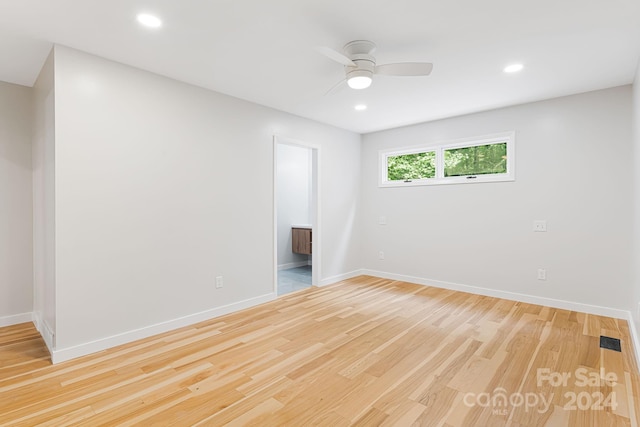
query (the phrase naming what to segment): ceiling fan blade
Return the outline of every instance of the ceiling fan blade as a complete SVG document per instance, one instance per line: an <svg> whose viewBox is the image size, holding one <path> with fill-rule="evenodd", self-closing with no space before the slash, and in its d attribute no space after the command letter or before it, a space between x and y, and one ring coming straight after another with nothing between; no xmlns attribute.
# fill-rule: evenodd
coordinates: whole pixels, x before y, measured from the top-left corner
<svg viewBox="0 0 640 427"><path fill-rule="evenodd" d="M325 93L324 96L332 95L338 92L339 90L343 88L343 85L346 81L346 79L342 79Z"/></svg>
<svg viewBox="0 0 640 427"><path fill-rule="evenodd" d="M346 66L357 66L354 62L346 56L328 47L322 46L315 48L318 52L339 63Z"/></svg>
<svg viewBox="0 0 640 427"><path fill-rule="evenodd" d="M394 63L375 66L375 74L394 76L426 76L430 74L433 67L433 63L418 63L408 62L404 63Z"/></svg>

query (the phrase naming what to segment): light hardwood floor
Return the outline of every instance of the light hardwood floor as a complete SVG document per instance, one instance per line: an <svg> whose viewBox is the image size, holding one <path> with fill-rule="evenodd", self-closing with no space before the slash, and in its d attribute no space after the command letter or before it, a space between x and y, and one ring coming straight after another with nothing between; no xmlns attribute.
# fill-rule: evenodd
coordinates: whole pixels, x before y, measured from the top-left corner
<svg viewBox="0 0 640 427"><path fill-rule="evenodd" d="M0 426L65 425L173 425L342 426L413 425L438 426L637 426L640 390L639 377L626 321L363 276L328 287L307 289L260 306L53 366L41 340L30 323L0 329ZM622 339L622 353L598 348L600 334ZM569 374L566 384L552 385L560 374ZM581 384L586 376L593 384Z"/></svg>

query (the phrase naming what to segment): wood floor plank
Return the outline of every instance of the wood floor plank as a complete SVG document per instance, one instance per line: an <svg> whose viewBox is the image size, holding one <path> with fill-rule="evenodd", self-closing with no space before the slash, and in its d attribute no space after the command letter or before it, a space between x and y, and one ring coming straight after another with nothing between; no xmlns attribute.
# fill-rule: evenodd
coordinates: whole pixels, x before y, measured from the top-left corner
<svg viewBox="0 0 640 427"><path fill-rule="evenodd" d="M0 328L0 426L136 426L140 425L189 426L293 425L350 426L408 425L461 427L478 426L639 426L640 377L627 322L616 319L361 275L332 286L304 290L252 308L52 366L44 343L31 323ZM601 334L621 339L622 353L598 348ZM587 376L593 382L581 385L579 375ZM608 375L616 378L615 384L601 381ZM597 405L601 394L610 404Z"/></svg>

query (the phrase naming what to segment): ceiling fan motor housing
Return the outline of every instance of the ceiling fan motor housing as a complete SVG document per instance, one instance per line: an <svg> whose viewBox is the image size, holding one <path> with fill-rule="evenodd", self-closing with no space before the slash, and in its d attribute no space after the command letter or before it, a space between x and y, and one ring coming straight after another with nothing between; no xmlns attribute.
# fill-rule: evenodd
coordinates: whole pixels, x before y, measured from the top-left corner
<svg viewBox="0 0 640 427"><path fill-rule="evenodd" d="M366 76L372 78L374 73L375 67L375 63L373 60L363 59L356 59L352 61L357 65L355 66L345 66L346 74L348 79L354 77L362 76Z"/></svg>
<svg viewBox="0 0 640 427"><path fill-rule="evenodd" d="M345 68L347 79L355 77L367 77L372 78L375 70L375 59L372 55L376 48L376 45L372 42L364 40L356 40L346 44L343 49L345 53L353 62L355 66L346 65Z"/></svg>
<svg viewBox="0 0 640 427"><path fill-rule="evenodd" d="M365 40L357 40L347 43L343 48L346 55L353 59L352 56L362 54L368 55L372 55L376 48L375 43Z"/></svg>

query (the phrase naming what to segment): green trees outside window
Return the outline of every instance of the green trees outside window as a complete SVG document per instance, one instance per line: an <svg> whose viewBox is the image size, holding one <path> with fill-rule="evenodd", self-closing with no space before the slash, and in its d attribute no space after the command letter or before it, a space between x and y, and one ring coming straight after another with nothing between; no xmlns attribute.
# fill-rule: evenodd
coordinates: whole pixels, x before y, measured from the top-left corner
<svg viewBox="0 0 640 427"><path fill-rule="evenodd" d="M450 149L444 150L444 177L490 174L498 174L507 172L507 142L502 143L492 144Z"/></svg>
<svg viewBox="0 0 640 427"><path fill-rule="evenodd" d="M436 155L434 151L401 155L387 157L387 176L389 181L398 181L433 178L435 177L436 169Z"/></svg>

